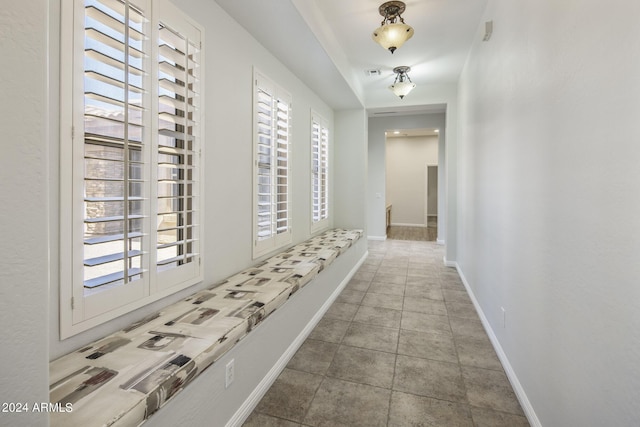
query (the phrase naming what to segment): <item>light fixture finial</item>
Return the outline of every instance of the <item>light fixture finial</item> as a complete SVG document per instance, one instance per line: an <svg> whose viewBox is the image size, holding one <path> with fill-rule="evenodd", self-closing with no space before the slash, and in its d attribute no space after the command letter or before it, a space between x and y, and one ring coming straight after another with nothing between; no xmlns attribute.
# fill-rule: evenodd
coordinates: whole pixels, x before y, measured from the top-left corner
<svg viewBox="0 0 640 427"><path fill-rule="evenodd" d="M400 1L388 1L379 6L379 13L384 17L380 27L375 30L372 35L373 40L389 51L393 54L395 50L403 45L406 41L412 37L414 32L413 28L405 23L401 15L405 10L406 6L404 2Z"/></svg>

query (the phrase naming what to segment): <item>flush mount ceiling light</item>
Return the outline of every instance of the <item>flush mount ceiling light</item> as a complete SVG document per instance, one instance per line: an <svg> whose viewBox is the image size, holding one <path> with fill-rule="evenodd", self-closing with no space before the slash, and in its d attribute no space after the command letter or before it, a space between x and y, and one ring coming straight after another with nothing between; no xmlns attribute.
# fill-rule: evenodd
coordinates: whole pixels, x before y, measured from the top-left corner
<svg viewBox="0 0 640 427"><path fill-rule="evenodd" d="M416 87L416 84L411 81L407 73L410 71L410 67L406 66L400 66L393 69L394 73L396 73L396 77L394 83L388 87L392 90L395 95L402 99Z"/></svg>
<svg viewBox="0 0 640 427"><path fill-rule="evenodd" d="M413 36L414 32L413 28L405 23L403 18L399 15L405 11L406 6L404 2L400 1L389 1L382 4L379 8L379 12L384 18L380 27L375 30L372 35L373 40L389 51L393 54L396 49L400 47L409 39ZM397 20L401 21L398 24Z"/></svg>

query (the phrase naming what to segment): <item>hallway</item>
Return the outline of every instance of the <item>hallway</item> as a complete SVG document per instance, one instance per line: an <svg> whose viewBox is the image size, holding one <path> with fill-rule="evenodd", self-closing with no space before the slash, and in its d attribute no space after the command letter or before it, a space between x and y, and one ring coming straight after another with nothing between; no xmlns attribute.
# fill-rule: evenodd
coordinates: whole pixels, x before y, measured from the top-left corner
<svg viewBox="0 0 640 427"><path fill-rule="evenodd" d="M388 239L399 240L424 241L435 242L437 239L437 220L432 219L427 227L401 226L390 226L387 231L387 235Z"/></svg>
<svg viewBox="0 0 640 427"><path fill-rule="evenodd" d="M529 425L460 279L455 270L442 266L443 248L433 242L397 240L369 241L368 258L263 398L244 425L248 427L261 426L456 426L517 427Z"/></svg>

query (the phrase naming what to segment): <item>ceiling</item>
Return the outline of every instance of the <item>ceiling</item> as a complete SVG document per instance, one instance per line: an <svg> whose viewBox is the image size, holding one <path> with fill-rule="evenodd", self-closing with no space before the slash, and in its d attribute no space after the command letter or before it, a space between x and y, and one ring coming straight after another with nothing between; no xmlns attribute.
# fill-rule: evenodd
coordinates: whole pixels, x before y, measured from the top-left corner
<svg viewBox="0 0 640 427"><path fill-rule="evenodd" d="M385 134L387 139L403 139L409 137L435 136L439 134L439 129L435 128L416 128L414 129L402 129L388 130Z"/></svg>
<svg viewBox="0 0 640 427"><path fill-rule="evenodd" d="M406 23L414 28L414 36L393 54L381 47L371 39L372 31L381 25L382 17L377 10L383 0L216 0L218 4L300 79L335 110L366 107L370 114L386 115L395 114L414 114L425 111L444 111L445 105L431 105L427 88L439 85L455 85L477 32L487 0L406 0L406 10L402 15ZM388 88L395 76L392 69L399 65L410 66L409 76L418 87L401 101ZM380 70L380 75L370 76L365 70Z"/></svg>

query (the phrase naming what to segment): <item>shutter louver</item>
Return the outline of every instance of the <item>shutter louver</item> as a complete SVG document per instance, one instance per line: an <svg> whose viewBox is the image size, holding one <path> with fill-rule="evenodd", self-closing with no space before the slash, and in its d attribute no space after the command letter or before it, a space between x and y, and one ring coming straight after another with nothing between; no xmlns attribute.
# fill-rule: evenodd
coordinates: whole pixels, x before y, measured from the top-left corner
<svg viewBox="0 0 640 427"><path fill-rule="evenodd" d="M203 28L168 0L74 0L61 2L60 77L60 242L60 335L62 339L89 329L202 281L203 271L201 260L202 226L198 223L202 214L201 175L201 144L205 126L200 122L204 71Z"/></svg>
<svg viewBox="0 0 640 427"><path fill-rule="evenodd" d="M328 218L328 129L322 125L320 120L313 118L312 121L312 184L312 219L314 223L319 222Z"/></svg>
<svg viewBox="0 0 640 427"><path fill-rule="evenodd" d="M257 240L264 240L272 237L273 233L272 227L273 219L272 205L273 201L273 137L272 133L273 121L273 106L274 99L272 95L258 87L257 102L257 180Z"/></svg>
<svg viewBox="0 0 640 427"><path fill-rule="evenodd" d="M158 72L158 146L157 193L158 197L157 214L157 267L160 271L180 266L194 261L196 255L197 231L198 226L195 222L195 206L198 206L196 190L197 182L194 172L198 156L196 134L197 99L199 94L198 79L198 49L192 42L161 22L159 30Z"/></svg>
<svg viewBox="0 0 640 427"><path fill-rule="evenodd" d="M320 221L320 207L319 203L320 199L320 124L313 120L312 125L312 217L314 222Z"/></svg>
<svg viewBox="0 0 640 427"><path fill-rule="evenodd" d="M329 210L328 177L328 129L323 126L321 133L320 156L320 211L319 220L327 219L329 214L328 208Z"/></svg>
<svg viewBox="0 0 640 427"><path fill-rule="evenodd" d="M276 207L275 205L276 216L275 231L277 235L288 231L289 227L289 193L288 189L289 171L289 161L288 157L289 149L289 105L282 100L278 100L277 104L276 149L276 165L277 163L276 176L277 183L276 192Z"/></svg>
<svg viewBox="0 0 640 427"><path fill-rule="evenodd" d="M88 2L85 8L84 61L84 203L84 286L88 289L110 284L124 284L140 278L143 273L142 265L143 249L144 194L143 157L144 150L142 118L145 108L142 101L143 87L142 59L145 54L143 41L146 37L142 23L146 20L142 11L126 2L104 0Z"/></svg>
<svg viewBox="0 0 640 427"><path fill-rule="evenodd" d="M254 171L255 186L254 215L254 256L266 253L289 242L291 238L290 209L290 149L291 105L290 96L264 77L256 74L254 98L254 130L255 134Z"/></svg>

